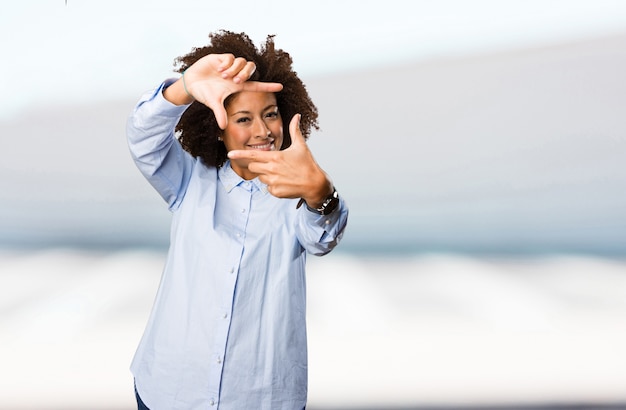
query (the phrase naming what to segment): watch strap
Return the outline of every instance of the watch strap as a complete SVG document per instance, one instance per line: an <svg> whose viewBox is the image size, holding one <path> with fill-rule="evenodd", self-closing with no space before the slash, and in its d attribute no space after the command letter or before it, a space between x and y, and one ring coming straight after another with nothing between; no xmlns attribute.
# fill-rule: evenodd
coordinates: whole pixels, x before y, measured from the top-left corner
<svg viewBox="0 0 626 410"><path fill-rule="evenodd" d="M334 186L332 193L328 196L325 199L320 207L316 208L312 208L306 205L309 211L317 213L321 215L327 215L331 213L338 206L339 202L339 198L338 193ZM296 208L299 208L301 205L306 203L302 197L298 203Z"/></svg>

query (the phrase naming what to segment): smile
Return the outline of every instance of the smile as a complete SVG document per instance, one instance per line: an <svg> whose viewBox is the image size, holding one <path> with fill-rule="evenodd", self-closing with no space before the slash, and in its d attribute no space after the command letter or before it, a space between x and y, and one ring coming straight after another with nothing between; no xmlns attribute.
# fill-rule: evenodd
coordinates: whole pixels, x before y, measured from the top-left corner
<svg viewBox="0 0 626 410"><path fill-rule="evenodd" d="M271 139L263 144L246 145L249 149L266 151L273 150L274 146L273 145L273 139Z"/></svg>

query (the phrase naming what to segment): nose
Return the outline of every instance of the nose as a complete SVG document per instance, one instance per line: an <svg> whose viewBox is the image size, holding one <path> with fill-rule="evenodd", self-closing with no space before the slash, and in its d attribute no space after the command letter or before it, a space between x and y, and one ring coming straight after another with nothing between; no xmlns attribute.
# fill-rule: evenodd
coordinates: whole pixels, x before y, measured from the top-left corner
<svg viewBox="0 0 626 410"><path fill-rule="evenodd" d="M259 119L255 121L255 124L253 130L253 134L255 138L267 138L271 133L270 129L269 129L264 121L260 119Z"/></svg>

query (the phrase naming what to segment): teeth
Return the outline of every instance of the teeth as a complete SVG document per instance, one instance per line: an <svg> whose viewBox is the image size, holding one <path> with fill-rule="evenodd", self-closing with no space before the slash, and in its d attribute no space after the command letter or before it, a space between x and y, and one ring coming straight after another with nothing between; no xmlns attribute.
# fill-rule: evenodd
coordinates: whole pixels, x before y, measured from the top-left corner
<svg viewBox="0 0 626 410"><path fill-rule="evenodd" d="M256 149L263 149L271 147L272 143L266 143L268 144L256 145L250 145L251 148Z"/></svg>

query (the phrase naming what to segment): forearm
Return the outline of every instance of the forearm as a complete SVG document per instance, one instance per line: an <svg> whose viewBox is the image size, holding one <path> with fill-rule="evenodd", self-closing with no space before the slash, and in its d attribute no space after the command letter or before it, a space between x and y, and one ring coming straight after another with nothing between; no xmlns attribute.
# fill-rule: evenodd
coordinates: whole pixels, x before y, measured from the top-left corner
<svg viewBox="0 0 626 410"><path fill-rule="evenodd" d="M318 169L310 179L310 184L306 192L308 193L301 198L306 202L306 203L309 208L318 209L334 190L333 184L330 178L323 170Z"/></svg>
<svg viewBox="0 0 626 410"><path fill-rule="evenodd" d="M163 90L163 95L165 99L173 104L178 106L187 105L191 104L194 100L189 94L186 89L185 83L184 74L178 80L173 83Z"/></svg>
<svg viewBox="0 0 626 410"><path fill-rule="evenodd" d="M160 151L167 150L174 141L173 135L175 126L186 107L174 105L161 96L163 89L169 89L168 85L172 84L172 80L168 80L151 92L144 94L134 108L128 120L126 129L129 146L134 159L139 162L149 161L143 159L159 154Z"/></svg>
<svg viewBox="0 0 626 410"><path fill-rule="evenodd" d="M128 143L132 158L141 172L168 203L171 207L175 204L189 174L193 160L182 148L174 136L175 127L186 106L176 106L162 97L162 90L171 82L167 81L152 92L144 95L140 100L128 120L127 127L127 133Z"/></svg>
<svg viewBox="0 0 626 410"><path fill-rule="evenodd" d="M300 209L298 217L299 221L297 225L297 234L300 242L307 252L318 256L325 255L334 249L340 241L347 224L348 216L348 208L343 198L339 197L339 202L334 210L329 215L322 215L314 213L307 209Z"/></svg>

